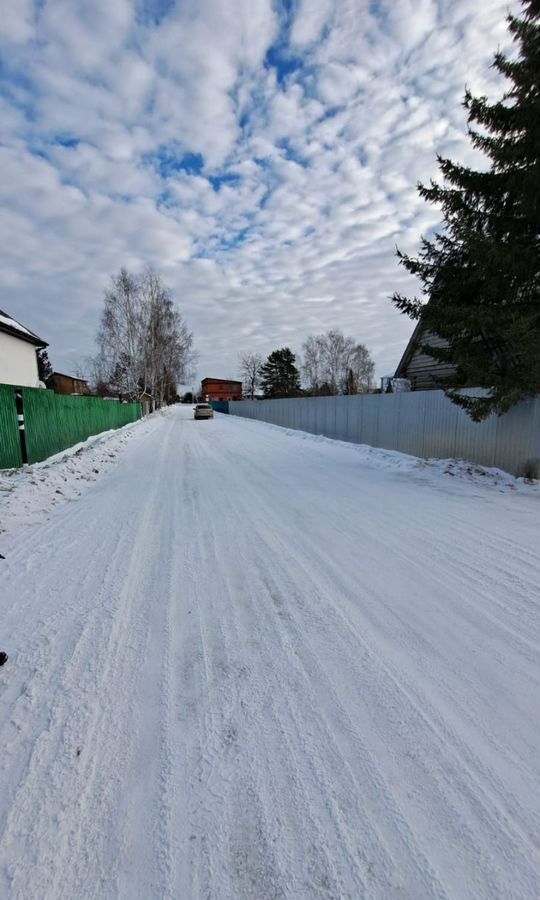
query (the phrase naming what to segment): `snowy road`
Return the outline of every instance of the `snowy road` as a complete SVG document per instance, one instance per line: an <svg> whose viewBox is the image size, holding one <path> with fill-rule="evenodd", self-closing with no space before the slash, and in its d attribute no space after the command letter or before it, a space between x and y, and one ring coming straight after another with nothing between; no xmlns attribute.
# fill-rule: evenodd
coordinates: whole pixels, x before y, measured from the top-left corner
<svg viewBox="0 0 540 900"><path fill-rule="evenodd" d="M132 438L117 464L75 501L54 509L47 522L21 528L2 544L1 646L11 657L0 673L0 896L16 900L163 900L269 900L273 898L520 900L536 897L538 818L538 621L535 606L539 575L535 528L538 524L538 497L440 475L367 465L353 448L305 439L256 422L221 416L210 422L193 422L191 409L177 408Z"/></svg>

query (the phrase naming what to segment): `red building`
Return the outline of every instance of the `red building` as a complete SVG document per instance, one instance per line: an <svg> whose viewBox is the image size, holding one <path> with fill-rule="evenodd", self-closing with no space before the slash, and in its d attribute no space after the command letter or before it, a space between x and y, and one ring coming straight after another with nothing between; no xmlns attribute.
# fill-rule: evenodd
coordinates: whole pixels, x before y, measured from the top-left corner
<svg viewBox="0 0 540 900"><path fill-rule="evenodd" d="M201 393L203 398L208 401L214 400L219 401L242 400L242 381L237 381L213 378L204 378L201 383Z"/></svg>

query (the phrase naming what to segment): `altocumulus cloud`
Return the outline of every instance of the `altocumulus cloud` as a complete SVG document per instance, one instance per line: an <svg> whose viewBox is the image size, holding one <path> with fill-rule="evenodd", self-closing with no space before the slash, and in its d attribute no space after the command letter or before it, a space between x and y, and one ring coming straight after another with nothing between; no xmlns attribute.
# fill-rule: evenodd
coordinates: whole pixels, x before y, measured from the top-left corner
<svg viewBox="0 0 540 900"><path fill-rule="evenodd" d="M394 258L395 245L410 251L437 225L437 213L417 198L415 183L436 175L436 153L472 162L461 101L465 85L496 97L502 89L490 67L495 48L507 46L506 0L298 0L91 0L6 0L2 3L0 112L1 122L0 304L49 340L54 366L69 369L92 351L103 287L122 264L136 271L149 262L163 274L194 332L200 356L199 374L235 375L239 350L252 348L264 354L285 343L298 351L305 336L337 325L371 347L379 375L393 370L412 327L386 299L396 289L416 290Z"/></svg>

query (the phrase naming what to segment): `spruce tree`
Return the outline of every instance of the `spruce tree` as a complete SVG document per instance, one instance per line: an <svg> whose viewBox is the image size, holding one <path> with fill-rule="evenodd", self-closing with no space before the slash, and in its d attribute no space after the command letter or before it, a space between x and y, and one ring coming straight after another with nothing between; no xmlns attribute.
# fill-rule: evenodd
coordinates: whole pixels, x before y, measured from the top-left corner
<svg viewBox="0 0 540 900"><path fill-rule="evenodd" d="M417 186L422 198L443 208L443 229L431 240L423 239L418 258L397 252L402 265L421 280L423 298L408 299L397 293L391 298L395 305L413 319L421 320L425 342L422 349L438 361L455 365L456 376L440 383L448 396L478 422L494 412L500 415L521 400L540 390L540 0L522 0L523 16L508 15L509 30L519 51L513 60L498 52L493 67L510 81L510 87L499 102L489 103L486 97L475 97L467 90L463 104L468 113L469 135L473 146L488 156L489 168L480 172L438 156L438 164L446 185ZM464 387L480 387L488 390L484 398L463 397L458 390ZM446 350L429 344L430 333L446 340Z"/></svg>
<svg viewBox="0 0 540 900"><path fill-rule="evenodd" d="M261 370L261 383L265 398L274 398L296 396L300 390L300 376L295 364L295 356L288 347L272 352Z"/></svg>
<svg viewBox="0 0 540 900"><path fill-rule="evenodd" d="M45 383L52 374L53 370L46 349L42 348L37 350L37 356L38 374L39 380Z"/></svg>

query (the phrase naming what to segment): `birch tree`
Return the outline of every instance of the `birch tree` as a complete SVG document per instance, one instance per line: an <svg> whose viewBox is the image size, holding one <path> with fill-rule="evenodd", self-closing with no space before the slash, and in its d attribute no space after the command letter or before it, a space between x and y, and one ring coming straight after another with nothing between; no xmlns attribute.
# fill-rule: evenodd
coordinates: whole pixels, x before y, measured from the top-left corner
<svg viewBox="0 0 540 900"><path fill-rule="evenodd" d="M346 337L340 329L332 329L323 334L309 336L303 344L303 359L302 372L305 384L310 393L317 394L357 393L369 390L374 370L373 362L366 346L358 343L351 337Z"/></svg>
<svg viewBox="0 0 540 900"><path fill-rule="evenodd" d="M117 275L112 277L110 288L104 291L104 305L97 340L102 369L107 371L111 386L119 393L133 397L138 395L141 372L141 333L143 321L141 298L138 283L123 267Z"/></svg>
<svg viewBox="0 0 540 900"><path fill-rule="evenodd" d="M131 276L124 268L112 280L112 286L105 292L104 304L98 336L99 356L99 370L107 373L107 380L116 393L135 399L146 393L150 394L156 406L172 401L176 395L176 384L191 378L191 367L194 361L193 336L175 305L170 291L155 270L148 268L138 277Z"/></svg>
<svg viewBox="0 0 540 900"><path fill-rule="evenodd" d="M310 393L315 394L319 393L323 382L324 356L324 335L309 336L304 343L302 348L303 354L303 360L301 368L304 383Z"/></svg>

